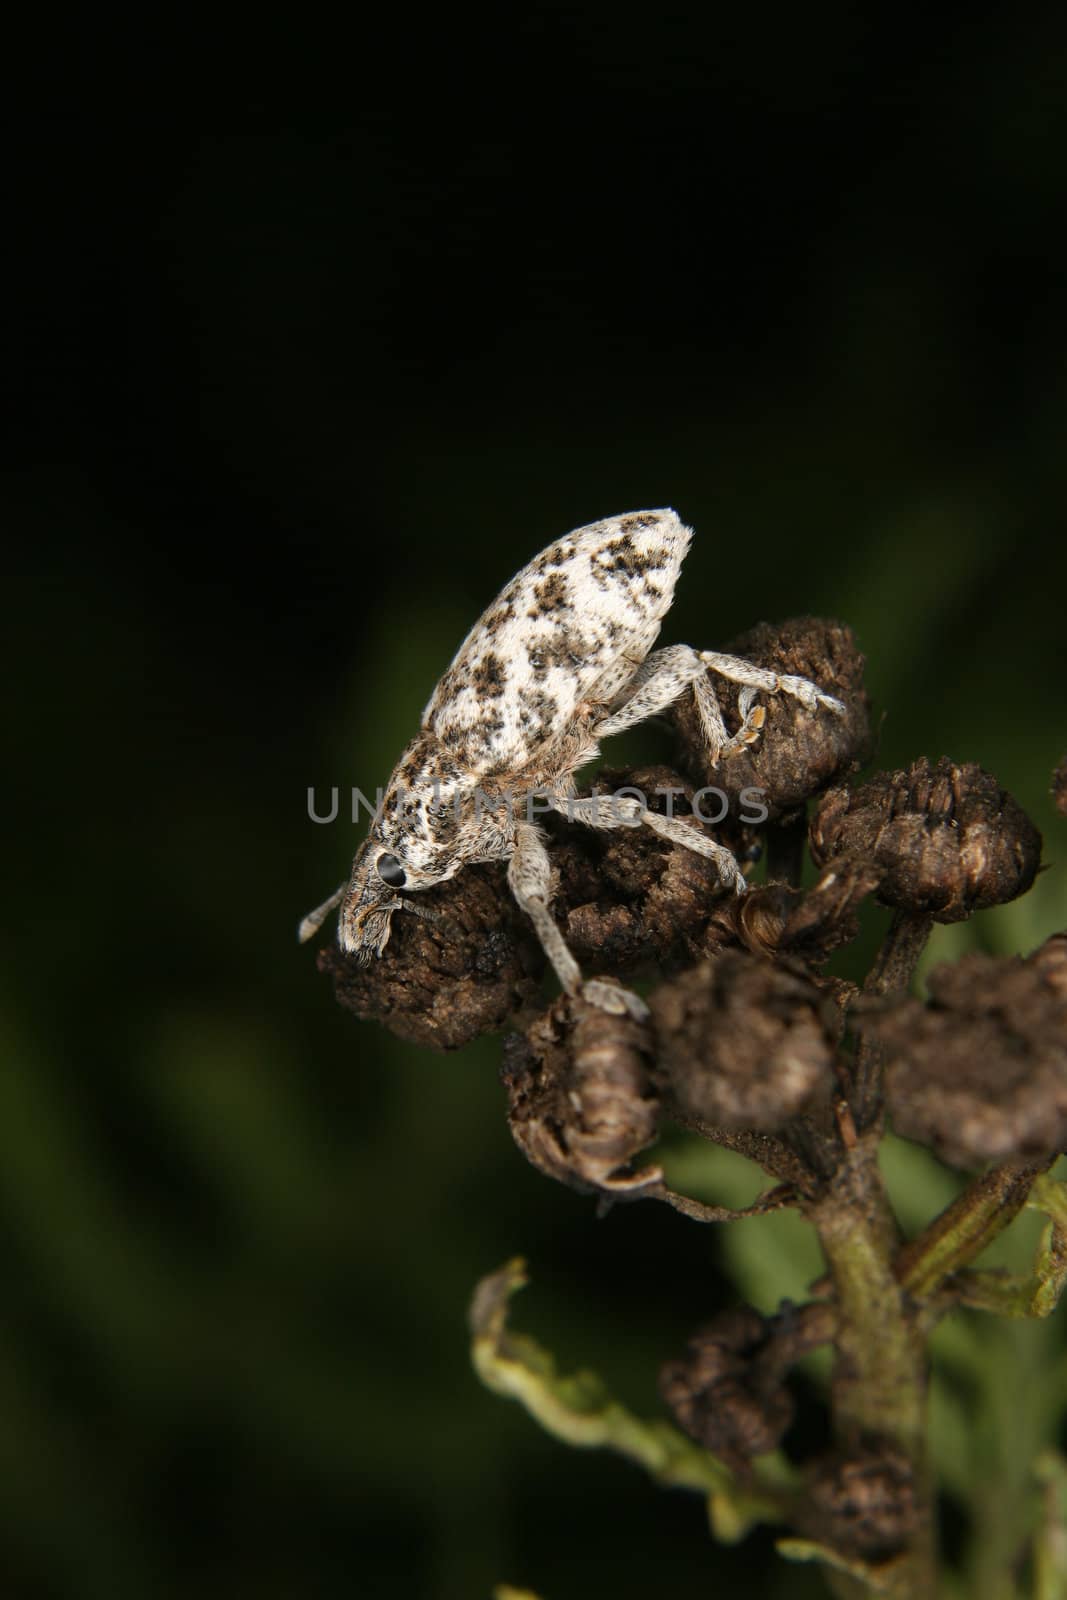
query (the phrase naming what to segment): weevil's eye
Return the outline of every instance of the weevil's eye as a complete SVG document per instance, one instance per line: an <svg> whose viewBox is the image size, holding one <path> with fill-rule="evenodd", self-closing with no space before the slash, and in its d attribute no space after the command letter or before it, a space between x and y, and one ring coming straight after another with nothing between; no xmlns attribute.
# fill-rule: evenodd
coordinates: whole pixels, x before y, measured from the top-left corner
<svg viewBox="0 0 1067 1600"><path fill-rule="evenodd" d="M388 885L395 888L403 887L406 882L406 875L403 867L398 859L394 855L387 853L383 853L377 858L376 866L379 877Z"/></svg>

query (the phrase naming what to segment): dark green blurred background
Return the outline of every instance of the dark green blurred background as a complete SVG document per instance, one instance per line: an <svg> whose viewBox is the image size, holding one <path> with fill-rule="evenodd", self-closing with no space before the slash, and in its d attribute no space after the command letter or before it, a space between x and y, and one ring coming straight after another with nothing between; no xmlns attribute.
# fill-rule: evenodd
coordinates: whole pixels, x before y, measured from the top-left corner
<svg viewBox="0 0 1067 1600"><path fill-rule="evenodd" d="M556 1600L592 1595L816 1594L813 1575L780 1566L759 1536L734 1552L711 1547L698 1500L661 1494L622 1463L570 1453L474 1383L465 1357L465 1305L475 1278L521 1251L535 1278L516 1313L569 1363L596 1363L637 1409L655 1409L655 1369L741 1282L769 1306L819 1268L798 1245L747 1222L732 1242L649 1205L595 1219L591 1203L535 1176L509 1142L494 1039L446 1059L404 1046L338 1010L294 926L345 874L358 834L307 821L306 787L381 783L463 632L520 563L569 527L627 509L673 504L698 533L664 639L717 647L755 620L816 611L850 621L866 652L886 765L944 753L988 765L1036 817L1053 866L1026 902L937 938L943 956L973 937L995 949L1027 948L1067 919L1063 842L1047 793L1063 752L1067 377L1064 22L927 19L911 37L895 17L844 7L730 20L683 10L597 21L569 10L373 22L350 44L306 16L273 35L70 43L69 59L46 54L17 125L20 267L8 371L16 407L5 499L10 770L0 1132L0 1583L10 1596L482 1597L505 1578ZM653 730L625 749L662 751ZM814 1393L801 1425L819 1433Z"/></svg>

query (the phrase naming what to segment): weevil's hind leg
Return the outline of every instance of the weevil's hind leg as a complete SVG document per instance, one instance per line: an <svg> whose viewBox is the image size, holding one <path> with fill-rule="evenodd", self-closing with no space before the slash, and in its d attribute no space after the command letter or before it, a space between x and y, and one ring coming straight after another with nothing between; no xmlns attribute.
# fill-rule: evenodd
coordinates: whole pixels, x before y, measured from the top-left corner
<svg viewBox="0 0 1067 1600"><path fill-rule="evenodd" d="M756 741L765 719L765 710L753 703L755 687L771 688L780 684L804 684L806 680L781 679L753 668L759 679L752 689L744 689L739 703L743 722L737 732L731 736L726 727L716 693L708 675L708 656L687 645L676 645L654 652L636 671L627 688L628 698L592 729L595 740L612 736L640 723L666 709L691 688L699 720L712 765L722 756ZM720 658L734 662L739 658Z"/></svg>
<svg viewBox="0 0 1067 1600"><path fill-rule="evenodd" d="M347 879L330 898L305 916L299 924L297 941L301 944L305 943L317 933L331 913L338 908L348 888Z"/></svg>
<svg viewBox="0 0 1067 1600"><path fill-rule="evenodd" d="M645 825L652 831L713 861L724 884L743 895L748 885L732 852L706 835L701 829L678 818L669 818L650 811L635 797L610 795L558 801L556 808L571 820L605 830L621 827Z"/></svg>
<svg viewBox="0 0 1067 1600"><path fill-rule="evenodd" d="M686 645L676 645L653 652L638 668L626 688L627 699L592 729L593 736L598 740L626 730L666 709L683 695L690 685L706 678L706 669L697 651ZM728 738L720 713L718 720L722 743Z"/></svg>
<svg viewBox="0 0 1067 1600"><path fill-rule="evenodd" d="M515 829L516 846L508 865L508 882L518 904L532 922L541 944L564 990L570 995L581 997L607 1011L634 1016L638 1020L645 1020L650 1013L638 996L623 988L596 980L583 981L580 968L549 910L552 884L551 862L543 838L534 826L521 822Z"/></svg>
<svg viewBox="0 0 1067 1600"><path fill-rule="evenodd" d="M795 675L780 675L755 665L741 658L709 651L702 651L699 658L709 670L744 688L774 694L783 693L796 699L811 712L822 706L839 713L846 709L841 701L825 693L809 680Z"/></svg>

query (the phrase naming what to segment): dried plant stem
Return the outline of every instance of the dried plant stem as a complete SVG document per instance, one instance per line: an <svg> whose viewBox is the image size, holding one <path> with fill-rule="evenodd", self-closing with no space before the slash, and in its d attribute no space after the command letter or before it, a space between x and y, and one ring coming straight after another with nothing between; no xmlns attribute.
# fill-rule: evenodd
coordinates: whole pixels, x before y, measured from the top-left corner
<svg viewBox="0 0 1067 1600"><path fill-rule="evenodd" d="M882 997L906 993L933 925L933 917L925 913L897 910L874 963L863 985L864 995ZM864 1033L857 1048L851 1106L857 1127L861 1130L881 1125L883 1113L882 1078L883 1060L881 1046L873 1036Z"/></svg>
<svg viewBox="0 0 1067 1600"><path fill-rule="evenodd" d="M758 1165L767 1173L801 1193L814 1194L818 1183L810 1168L792 1148L775 1136L751 1130L733 1130L715 1126L671 1097L667 1102L672 1119L712 1143L746 1157Z"/></svg>

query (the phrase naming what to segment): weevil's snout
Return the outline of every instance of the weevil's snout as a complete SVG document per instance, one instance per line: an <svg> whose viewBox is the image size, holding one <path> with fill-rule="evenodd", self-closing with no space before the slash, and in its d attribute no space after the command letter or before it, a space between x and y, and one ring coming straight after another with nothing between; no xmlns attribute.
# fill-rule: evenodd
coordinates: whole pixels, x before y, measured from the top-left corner
<svg viewBox="0 0 1067 1600"><path fill-rule="evenodd" d="M379 887L364 880L360 885L351 885L341 906L338 925L338 942L341 949L366 966L373 958L382 954L390 936L392 912L399 907L394 895L383 896Z"/></svg>

